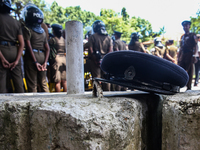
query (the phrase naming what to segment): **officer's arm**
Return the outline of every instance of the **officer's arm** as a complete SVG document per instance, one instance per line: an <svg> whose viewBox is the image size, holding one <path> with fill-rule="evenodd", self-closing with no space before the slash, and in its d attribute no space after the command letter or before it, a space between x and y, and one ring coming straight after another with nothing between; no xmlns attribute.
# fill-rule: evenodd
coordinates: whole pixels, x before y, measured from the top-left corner
<svg viewBox="0 0 200 150"><path fill-rule="evenodd" d="M16 60L18 62L20 59L21 58L24 47L24 40L23 35L18 35L18 39L19 43L18 52Z"/></svg>
<svg viewBox="0 0 200 150"><path fill-rule="evenodd" d="M91 54L93 54L93 42L94 44L93 40L94 42L93 37L92 35L88 40L88 52Z"/></svg>
<svg viewBox="0 0 200 150"><path fill-rule="evenodd" d="M45 46L45 61L43 65L43 69L46 70L46 67L49 56L50 50L48 43L45 43L44 48Z"/></svg>
<svg viewBox="0 0 200 150"><path fill-rule="evenodd" d="M0 50L0 59L4 68L10 68L10 64L5 58L1 52Z"/></svg>
<svg viewBox="0 0 200 150"><path fill-rule="evenodd" d="M92 55L93 53L93 49L90 45L89 50Z"/></svg>
<svg viewBox="0 0 200 150"><path fill-rule="evenodd" d="M41 64L38 63L32 50L32 48L31 44L29 40L25 40L26 47L27 49L30 53L33 60L33 64L34 62L36 66L38 70L38 71L42 71L42 69Z"/></svg>
<svg viewBox="0 0 200 150"><path fill-rule="evenodd" d="M113 52L113 47L111 37L110 40L110 44L109 48L108 53Z"/></svg>
<svg viewBox="0 0 200 150"><path fill-rule="evenodd" d="M109 52L107 53L113 52L112 44L109 48Z"/></svg>
<svg viewBox="0 0 200 150"><path fill-rule="evenodd" d="M196 36L194 36L195 41L195 45L193 55L197 54L198 52L198 43L197 45L198 41L198 40Z"/></svg>
<svg viewBox="0 0 200 150"><path fill-rule="evenodd" d="M176 60L173 58L167 53L166 52L166 57L173 62L176 63Z"/></svg>
<svg viewBox="0 0 200 150"><path fill-rule="evenodd" d="M177 58L179 61L181 54L182 56L182 47L181 49L182 45L182 40L183 34L180 39L180 44L179 42L180 46L179 50L177 54Z"/></svg>
<svg viewBox="0 0 200 150"><path fill-rule="evenodd" d="M141 49L142 47L142 52L147 53L143 44L141 43L140 42Z"/></svg>
<svg viewBox="0 0 200 150"><path fill-rule="evenodd" d="M24 46L24 39L22 35L18 35L18 39L19 43L18 51L16 59L13 63L12 62L10 68L11 66L11 70L13 70L18 63L22 55L23 50Z"/></svg>
<svg viewBox="0 0 200 150"><path fill-rule="evenodd" d="M32 48L31 44L29 40L25 40L26 48L30 53L33 60L33 62L37 62L37 61L34 54L32 50Z"/></svg>
<svg viewBox="0 0 200 150"><path fill-rule="evenodd" d="M119 51L118 47L118 43L115 41L113 45L115 45L113 47L114 51Z"/></svg>

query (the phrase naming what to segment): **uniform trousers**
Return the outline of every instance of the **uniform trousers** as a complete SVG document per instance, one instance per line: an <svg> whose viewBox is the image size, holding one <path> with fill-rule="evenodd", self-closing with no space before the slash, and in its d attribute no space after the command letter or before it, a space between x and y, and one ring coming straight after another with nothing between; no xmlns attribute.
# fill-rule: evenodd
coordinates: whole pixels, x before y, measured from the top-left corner
<svg viewBox="0 0 200 150"><path fill-rule="evenodd" d="M29 54L25 54L24 62L25 76L27 84L28 90L28 92L37 92L37 83L40 86L41 90L41 92L49 92L49 90L47 84L46 75L46 71L38 71L36 66L34 62L33 64L33 60ZM45 60L45 53L43 52L33 52L35 56L38 63L43 64Z"/></svg>
<svg viewBox="0 0 200 150"><path fill-rule="evenodd" d="M193 77L193 62L192 58L193 52L184 52L186 53L182 53L180 58L180 62L179 60L178 65L182 67L184 69L185 69L189 76L189 80L187 84L187 90L191 90L191 86Z"/></svg>
<svg viewBox="0 0 200 150"><path fill-rule="evenodd" d="M197 62L195 64L195 81L194 85L197 85L199 80L199 76L200 66L200 58L198 56L197 58Z"/></svg>
<svg viewBox="0 0 200 150"><path fill-rule="evenodd" d="M21 61L19 61L19 62L13 70L3 68L1 61L0 62L0 93L5 93L7 92L6 85L6 78L8 77L8 73L9 73L14 85L15 91L17 93L22 93L24 92L23 83L22 74L21 65ZM10 63L14 62L16 59L18 51L16 46L6 46L0 45L0 50L7 61Z"/></svg>
<svg viewBox="0 0 200 150"><path fill-rule="evenodd" d="M104 78L105 73L102 71L100 67L96 65L94 61L92 59L88 59L86 65L87 66L84 66L87 71L91 72L92 76L92 78L96 78L94 77L100 78ZM110 91L110 85L111 87L110 83L102 83L102 89L105 91Z"/></svg>

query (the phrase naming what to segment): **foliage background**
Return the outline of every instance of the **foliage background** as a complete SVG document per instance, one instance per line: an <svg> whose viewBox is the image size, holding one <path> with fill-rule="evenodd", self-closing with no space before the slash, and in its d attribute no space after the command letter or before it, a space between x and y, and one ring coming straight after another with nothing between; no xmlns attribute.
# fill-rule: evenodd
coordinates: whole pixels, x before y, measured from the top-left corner
<svg viewBox="0 0 200 150"><path fill-rule="evenodd" d="M152 30L152 26L150 22L149 21L139 17L131 16L127 13L126 8L122 8L121 12L116 12L111 9L101 9L100 15L98 16L97 16L93 13L88 11L82 10L80 6L71 6L64 8L62 6L58 6L57 2L55 1L50 5L52 6L47 6L45 1L43 0L21 0L23 1L12 0L12 4L16 7L16 13L19 15L24 6L29 2L30 2L34 4L42 10L44 14L44 21L45 23L49 23L51 24L56 23L61 24L65 29L65 22L74 20L79 21L83 23L83 33L86 34L88 30L86 30L89 26L91 27L94 21L97 20L101 20L106 24L106 28L110 36L112 36L112 35L115 30L118 31L123 32L122 36L122 40L126 41L128 44L130 41L130 37L132 32L138 32L142 35L140 41L142 42L152 40L155 36L159 36L165 33L165 29L164 27L160 28L160 32L155 32ZM196 33L200 33L200 25L199 27L200 19L200 12L198 9L197 13L197 17L193 18L191 16L191 20L192 24L191 27L191 31Z"/></svg>

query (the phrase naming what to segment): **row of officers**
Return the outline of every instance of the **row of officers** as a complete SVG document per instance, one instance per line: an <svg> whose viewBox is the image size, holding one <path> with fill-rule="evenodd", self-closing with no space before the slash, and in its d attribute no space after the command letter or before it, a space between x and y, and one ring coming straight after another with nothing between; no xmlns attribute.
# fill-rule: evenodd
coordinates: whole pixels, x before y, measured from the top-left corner
<svg viewBox="0 0 200 150"><path fill-rule="evenodd" d="M84 68L86 72L91 72L92 76L92 77L103 78L105 77L105 73L101 70L100 66L100 62L104 55L113 51L128 50L138 51L140 52L149 54L157 56L165 59L172 62L173 63L177 64L177 56L178 48L174 45L174 41L172 40L168 40L164 46L160 38L155 38L153 42L154 42L154 47L150 51L145 48L144 44L147 45L152 43L151 41L145 42L144 43L139 42L140 34L136 32L132 33L131 36L131 40L129 44L121 40L121 36L123 33L118 31L114 31L113 37L110 38L107 33L105 28L105 24L102 21L98 20L96 21L95 21L93 25L93 30L96 32L93 34L88 36L88 42L84 44L84 49L88 51L88 55L89 57L86 63ZM123 91L127 89L125 88L120 86L107 83L102 83L102 87L104 91Z"/></svg>
<svg viewBox="0 0 200 150"><path fill-rule="evenodd" d="M22 77L22 72L21 61L20 61L24 47L25 47L24 61L24 67L25 77L28 89L28 92L49 92L49 89L47 85L47 61L50 65L50 81L55 83L55 88L58 93L62 85L63 91L67 91L66 70L66 62L65 41L62 35L62 26L55 24L51 26L53 30L53 37L49 39L48 36L48 28L43 22L44 17L42 11L34 5L30 3L26 5L22 12L24 24L20 23L9 15L12 10L10 0L0 0L0 19L2 22L0 25L0 61L1 59L0 68L0 93L7 93L7 76L9 75L13 82L15 88L15 92L20 93L24 93L24 87ZM127 45L122 41L120 39L122 33L115 31L115 40L109 37L104 24L102 21L98 20L93 23L93 34L89 36L88 43L84 44L88 51L88 58L84 68L86 73L91 71L92 77L104 78L105 73L100 69L100 60L109 52L127 49ZM154 39L155 48L151 50L152 54L169 60L175 63L177 62L176 55L177 51L177 47L174 46L172 40L168 40L166 47L160 42L162 41L158 38ZM134 32L131 36L131 40L128 46L128 50L134 50L149 53L145 48L142 43L139 42L139 34ZM103 90L107 91L111 90L110 84L102 84ZM118 91L121 88L116 86Z"/></svg>
<svg viewBox="0 0 200 150"><path fill-rule="evenodd" d="M11 79L16 93L23 93L25 89L25 84L26 84L28 92L49 92L49 88L47 82L47 63L51 64L50 65L51 75L51 81L55 83L55 87L56 91L60 91L61 83L65 93L67 91L66 80L66 70L65 41L62 35L62 26L55 24L52 25L53 32L54 36L50 39L48 39L48 28L43 22L43 13L38 7L33 4L29 3L26 5L22 11L23 22L19 22L10 15L10 13L13 9L9 0L0 0L0 18L1 22L0 27L0 81L0 93L4 93L8 92L8 77ZM25 48L25 53L23 57L23 61L21 61L24 48ZM23 82L23 77L26 82ZM25 78L23 75L24 72Z"/></svg>
<svg viewBox="0 0 200 150"><path fill-rule="evenodd" d="M103 78L105 77L105 73L101 70L100 66L100 62L103 57L108 53L113 51L126 50L130 50L137 51L150 54L167 60L182 67L188 73L189 79L187 86L187 90L191 90L191 86L193 77L193 66L195 63L196 77L194 86L197 86L199 77L199 72L200 68L199 64L199 50L198 41L200 41L200 37L194 33L190 33L190 28L191 22L186 20L182 22L183 29L185 33L181 36L180 43L180 48L176 47L173 40L168 40L163 46L161 39L158 37L153 40L154 46L150 51L146 49L144 45L152 44L152 41L149 41L141 43L139 41L139 33L132 33L130 42L127 46L126 43L120 39L122 34L121 32L115 31L114 34L114 38L110 38L105 28L105 24L102 21L98 20L93 23L93 28L94 34L89 35L88 43L85 44L85 49L88 49L88 54L89 58L85 66L85 71L88 71L92 73L92 77ZM107 83L102 83L102 87L104 91L117 90L123 90L125 89L117 85L113 86Z"/></svg>

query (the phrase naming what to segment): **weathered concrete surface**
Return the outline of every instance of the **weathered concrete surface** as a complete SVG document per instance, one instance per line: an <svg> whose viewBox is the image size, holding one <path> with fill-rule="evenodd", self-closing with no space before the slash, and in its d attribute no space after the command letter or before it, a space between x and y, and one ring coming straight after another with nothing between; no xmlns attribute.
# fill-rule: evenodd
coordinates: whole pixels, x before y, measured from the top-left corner
<svg viewBox="0 0 200 150"><path fill-rule="evenodd" d="M154 147L160 149L158 145L152 146L151 139L158 141L158 137L152 138L152 135L157 134L156 128L152 128L148 127L151 122L153 116L158 114L154 110L159 103L158 96L153 96L144 93L136 94L118 94L117 97L108 96L101 99L93 98L91 92L90 94L78 95L51 95L53 94L47 95L29 95L19 96L0 95L0 149L3 150L137 150L150 149ZM153 126L157 127L157 124L154 118ZM153 106L154 101L156 101L156 105ZM151 111L153 115L149 115L150 110Z"/></svg>
<svg viewBox="0 0 200 150"><path fill-rule="evenodd" d="M173 96L168 96L164 97L163 105L162 120L162 150L199 150L200 148L200 91L187 91L189 92L177 94Z"/></svg>

